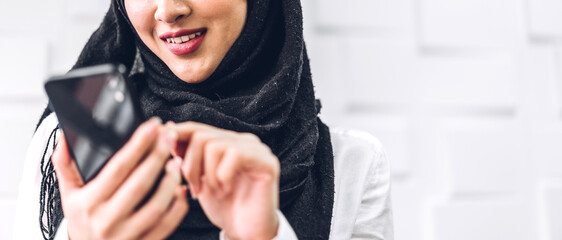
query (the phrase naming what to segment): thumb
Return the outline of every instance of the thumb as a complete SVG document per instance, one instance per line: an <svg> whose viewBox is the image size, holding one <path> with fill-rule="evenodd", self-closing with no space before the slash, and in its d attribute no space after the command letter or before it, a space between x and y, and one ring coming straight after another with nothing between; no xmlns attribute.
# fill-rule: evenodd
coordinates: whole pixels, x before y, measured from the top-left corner
<svg viewBox="0 0 562 240"><path fill-rule="evenodd" d="M52 160L59 183L59 188L62 196L63 195L76 189L81 188L84 184L78 169L75 162L70 155L67 143L65 137L61 133L61 137L52 155Z"/></svg>

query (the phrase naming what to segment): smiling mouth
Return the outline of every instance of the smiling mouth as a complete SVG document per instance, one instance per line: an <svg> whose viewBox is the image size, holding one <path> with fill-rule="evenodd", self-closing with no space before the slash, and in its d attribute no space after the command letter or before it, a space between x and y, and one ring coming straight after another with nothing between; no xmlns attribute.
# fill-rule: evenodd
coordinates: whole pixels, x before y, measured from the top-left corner
<svg viewBox="0 0 562 240"><path fill-rule="evenodd" d="M172 44L182 44L190 41L197 38L206 33L206 29L202 29L196 32L190 31L184 31L183 33L179 32L174 34L165 34L167 35L171 35L173 36L169 36L161 37L162 40Z"/></svg>

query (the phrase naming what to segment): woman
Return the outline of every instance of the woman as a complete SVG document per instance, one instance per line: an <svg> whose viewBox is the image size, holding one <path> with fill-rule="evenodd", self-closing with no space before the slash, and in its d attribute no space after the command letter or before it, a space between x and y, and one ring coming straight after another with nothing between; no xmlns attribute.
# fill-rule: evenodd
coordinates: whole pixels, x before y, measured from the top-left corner
<svg viewBox="0 0 562 240"><path fill-rule="evenodd" d="M333 231L348 231L356 236L390 236L388 229L366 229L361 223L379 217L383 228L391 223L387 197L375 204L362 202L351 204L357 214L356 224L338 224L332 216L342 209L334 204L334 160L329 129L318 119L319 105L315 100L307 55L303 40L301 6L298 0L272 1L251 0L114 0L100 27L92 36L83 50L74 68L110 62L121 62L131 69L129 76L135 84L144 115L151 119L140 126L126 145L110 160L97 177L87 184L82 182L62 137L52 155L52 163L43 160L40 220L44 237L65 236L74 239L134 239L216 239L220 237L236 239L263 239L282 238L325 239L338 234ZM167 172L148 202L139 208L135 207L151 188L163 167ZM53 129L57 122L47 108L38 127L38 132ZM34 136L34 140L48 145L43 157L48 160L50 136L56 136L56 129L42 137ZM181 187L181 177L187 181L189 188ZM380 204L384 209L375 211L376 204ZM192 199L187 199L185 191L190 191ZM177 161L167 159L171 153Z"/></svg>

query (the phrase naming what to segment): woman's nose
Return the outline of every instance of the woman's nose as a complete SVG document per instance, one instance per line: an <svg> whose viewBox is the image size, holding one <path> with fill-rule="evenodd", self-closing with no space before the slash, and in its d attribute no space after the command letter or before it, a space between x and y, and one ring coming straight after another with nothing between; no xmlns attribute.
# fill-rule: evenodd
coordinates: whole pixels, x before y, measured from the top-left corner
<svg viewBox="0 0 562 240"><path fill-rule="evenodd" d="M191 14L191 9L188 4L185 0L158 0L158 8L155 14L155 20L162 21L168 23L173 23L179 21L179 20L188 16Z"/></svg>

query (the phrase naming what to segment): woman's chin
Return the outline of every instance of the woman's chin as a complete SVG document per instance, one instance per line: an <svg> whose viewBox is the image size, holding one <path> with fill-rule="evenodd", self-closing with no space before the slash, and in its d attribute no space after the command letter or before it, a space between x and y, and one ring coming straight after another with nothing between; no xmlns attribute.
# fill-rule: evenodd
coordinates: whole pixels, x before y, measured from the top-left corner
<svg viewBox="0 0 562 240"><path fill-rule="evenodd" d="M204 81L208 78L210 74L208 74L194 73L193 71L189 71L178 73L177 73L173 71L176 76L183 81L187 83L194 84L200 83Z"/></svg>
<svg viewBox="0 0 562 240"><path fill-rule="evenodd" d="M185 79L187 78L182 78L180 77L181 80L188 83L193 84L201 83L202 82L206 80L204 79L197 79L189 78Z"/></svg>

